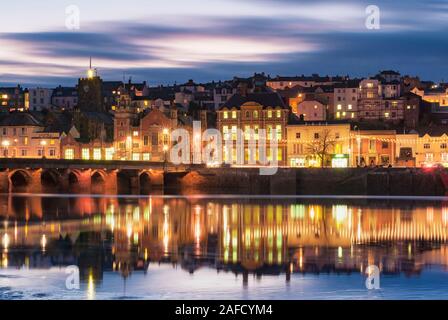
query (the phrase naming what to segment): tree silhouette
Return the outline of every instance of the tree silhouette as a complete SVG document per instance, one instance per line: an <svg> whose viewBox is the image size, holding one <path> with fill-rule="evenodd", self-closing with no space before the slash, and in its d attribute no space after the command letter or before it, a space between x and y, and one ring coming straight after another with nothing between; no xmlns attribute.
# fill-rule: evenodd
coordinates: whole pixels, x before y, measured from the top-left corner
<svg viewBox="0 0 448 320"><path fill-rule="evenodd" d="M306 146L307 153L318 157L321 161L321 165L322 169L325 165L325 161L332 150L336 142L330 130L326 129L318 133L318 137L311 143Z"/></svg>

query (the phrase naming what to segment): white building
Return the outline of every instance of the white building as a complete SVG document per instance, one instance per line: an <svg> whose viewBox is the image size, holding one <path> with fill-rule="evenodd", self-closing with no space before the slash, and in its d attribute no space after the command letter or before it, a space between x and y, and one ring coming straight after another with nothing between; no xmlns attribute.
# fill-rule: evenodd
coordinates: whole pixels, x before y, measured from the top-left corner
<svg viewBox="0 0 448 320"><path fill-rule="evenodd" d="M336 84L334 90L334 112L333 112L335 119L345 119L354 120L358 118L358 101L360 92L359 85L360 81L356 80L352 80L340 84Z"/></svg>
<svg viewBox="0 0 448 320"><path fill-rule="evenodd" d="M44 109L51 109L53 89L43 88L38 88L40 87L37 88L33 88L29 89L29 109L33 111L40 111Z"/></svg>

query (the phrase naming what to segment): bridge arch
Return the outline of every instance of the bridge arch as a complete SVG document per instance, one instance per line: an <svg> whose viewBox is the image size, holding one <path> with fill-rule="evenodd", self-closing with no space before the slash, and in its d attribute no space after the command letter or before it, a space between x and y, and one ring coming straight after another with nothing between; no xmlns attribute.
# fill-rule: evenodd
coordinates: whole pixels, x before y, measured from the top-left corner
<svg viewBox="0 0 448 320"><path fill-rule="evenodd" d="M105 184L107 177L107 173L103 170L95 170L91 172L91 179L92 185L97 184Z"/></svg>
<svg viewBox="0 0 448 320"><path fill-rule="evenodd" d="M47 187L56 188L60 186L61 178L61 174L55 169L46 169L41 171L40 180L41 184L43 187Z"/></svg>
<svg viewBox="0 0 448 320"><path fill-rule="evenodd" d="M15 191L22 191L29 186L32 180L32 177L30 173L25 170L19 169L17 170L11 171L8 176L8 180L10 188L9 188L12 192Z"/></svg>
<svg viewBox="0 0 448 320"><path fill-rule="evenodd" d="M117 190L119 194L126 194L132 191L132 185L133 185L132 181L133 177L131 172L127 170L119 170L116 177L117 179Z"/></svg>
<svg viewBox="0 0 448 320"><path fill-rule="evenodd" d="M147 194L151 192L152 186L151 172L144 170L146 171L142 171L139 175L139 192L142 194Z"/></svg>
<svg viewBox="0 0 448 320"><path fill-rule="evenodd" d="M69 186L75 186L79 184L82 179L82 173L78 170L74 169L76 170L70 170L67 172L68 176L68 180Z"/></svg>

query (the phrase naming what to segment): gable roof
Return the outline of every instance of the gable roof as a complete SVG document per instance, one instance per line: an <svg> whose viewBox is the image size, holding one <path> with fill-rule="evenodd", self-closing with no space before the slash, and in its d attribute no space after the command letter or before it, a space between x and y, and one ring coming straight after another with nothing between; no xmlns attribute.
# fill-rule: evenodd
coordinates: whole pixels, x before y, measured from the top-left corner
<svg viewBox="0 0 448 320"><path fill-rule="evenodd" d="M260 93L248 93L247 95L235 94L221 107L221 109L226 108L230 109L231 108L240 108L244 104L248 102L255 102L263 106L263 108L270 107L277 107L286 108L285 104L279 94L275 92L262 92Z"/></svg>
<svg viewBox="0 0 448 320"><path fill-rule="evenodd" d="M12 113L6 114L1 118L0 119L0 126L34 126L43 127L43 124L34 117L29 113L23 112L14 112Z"/></svg>

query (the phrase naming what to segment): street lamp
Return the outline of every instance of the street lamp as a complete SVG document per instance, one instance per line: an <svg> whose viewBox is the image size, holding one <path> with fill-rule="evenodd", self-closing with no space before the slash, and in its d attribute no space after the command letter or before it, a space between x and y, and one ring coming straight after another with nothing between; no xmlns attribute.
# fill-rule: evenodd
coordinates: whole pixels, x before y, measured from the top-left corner
<svg viewBox="0 0 448 320"><path fill-rule="evenodd" d="M358 142L358 166L361 166L361 141L360 128L357 126L355 126L354 129L358 131L357 144Z"/></svg>
<svg viewBox="0 0 448 320"><path fill-rule="evenodd" d="M47 145L47 141L43 140L40 142L40 143L42 147L42 159L46 158L45 157L45 146Z"/></svg>
<svg viewBox="0 0 448 320"><path fill-rule="evenodd" d="M166 171L167 163L167 153L169 148L168 145L165 144L163 147L164 157L164 171Z"/></svg>

